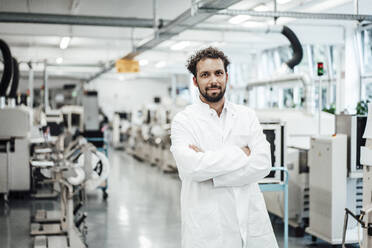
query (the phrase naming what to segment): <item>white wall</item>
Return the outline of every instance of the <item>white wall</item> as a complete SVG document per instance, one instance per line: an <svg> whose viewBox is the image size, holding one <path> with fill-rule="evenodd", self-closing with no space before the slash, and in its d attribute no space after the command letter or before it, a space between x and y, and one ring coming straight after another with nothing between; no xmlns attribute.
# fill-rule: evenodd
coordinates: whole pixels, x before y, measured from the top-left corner
<svg viewBox="0 0 372 248"><path fill-rule="evenodd" d="M49 89L54 88L61 88L66 84L76 84L80 83L80 80L76 79L68 78L48 78L48 85ZM22 93L26 93L26 92L29 88L29 82L28 77L27 77L23 75L20 79L18 88L18 92ZM38 76L34 76L34 89L40 88L43 84L44 80L43 77Z"/></svg>
<svg viewBox="0 0 372 248"><path fill-rule="evenodd" d="M121 81L117 80L97 80L91 83L88 89L94 89L98 91L99 101L99 105L105 113L110 119L115 111L121 111L135 109L142 107L143 105L152 103L155 96L159 96L163 98L169 96L168 89L171 85L171 79L169 78L152 79L146 78L138 78L136 79L129 79Z"/></svg>

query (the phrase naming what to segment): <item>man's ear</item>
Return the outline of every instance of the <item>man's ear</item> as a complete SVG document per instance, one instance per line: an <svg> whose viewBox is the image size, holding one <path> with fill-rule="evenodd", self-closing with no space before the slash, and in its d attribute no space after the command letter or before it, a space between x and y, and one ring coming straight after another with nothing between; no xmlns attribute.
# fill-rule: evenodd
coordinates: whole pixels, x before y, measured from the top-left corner
<svg viewBox="0 0 372 248"><path fill-rule="evenodd" d="M194 75L193 80L194 86L198 87L197 80L195 76Z"/></svg>
<svg viewBox="0 0 372 248"><path fill-rule="evenodd" d="M228 72L226 72L226 82L228 82Z"/></svg>

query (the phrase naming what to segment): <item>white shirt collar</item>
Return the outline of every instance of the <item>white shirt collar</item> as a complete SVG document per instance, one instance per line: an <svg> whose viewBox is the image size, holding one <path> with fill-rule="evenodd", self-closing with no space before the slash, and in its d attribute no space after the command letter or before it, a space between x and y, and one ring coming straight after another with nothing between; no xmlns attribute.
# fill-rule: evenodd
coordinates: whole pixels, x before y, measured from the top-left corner
<svg viewBox="0 0 372 248"><path fill-rule="evenodd" d="M211 113L216 113L216 111L210 107L207 103L202 102L199 95L197 98L197 104L200 105L203 111L207 111ZM223 113L228 111L230 103L229 102L225 97L225 99L224 106L222 112Z"/></svg>

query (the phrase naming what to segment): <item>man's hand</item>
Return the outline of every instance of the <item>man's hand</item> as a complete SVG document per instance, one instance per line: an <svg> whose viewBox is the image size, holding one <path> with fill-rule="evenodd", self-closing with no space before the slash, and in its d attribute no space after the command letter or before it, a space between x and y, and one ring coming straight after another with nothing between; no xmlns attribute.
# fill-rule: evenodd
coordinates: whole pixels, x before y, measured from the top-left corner
<svg viewBox="0 0 372 248"><path fill-rule="evenodd" d="M194 145L189 145L189 148L195 151L196 152L205 152L203 150L198 147Z"/></svg>
<svg viewBox="0 0 372 248"><path fill-rule="evenodd" d="M247 146L240 148L244 151L242 152L246 152L244 153L249 157L251 153L251 151L249 147Z"/></svg>

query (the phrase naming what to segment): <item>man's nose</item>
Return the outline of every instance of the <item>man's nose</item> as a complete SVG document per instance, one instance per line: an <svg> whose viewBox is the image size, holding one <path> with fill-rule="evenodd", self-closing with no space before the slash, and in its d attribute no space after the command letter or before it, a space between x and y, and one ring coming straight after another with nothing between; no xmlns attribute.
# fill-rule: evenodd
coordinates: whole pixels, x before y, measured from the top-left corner
<svg viewBox="0 0 372 248"><path fill-rule="evenodd" d="M217 76L212 74L210 78L210 83L213 84L217 84L218 82L218 77Z"/></svg>

